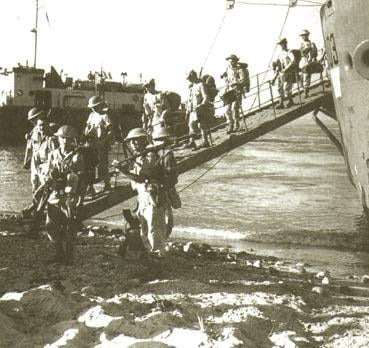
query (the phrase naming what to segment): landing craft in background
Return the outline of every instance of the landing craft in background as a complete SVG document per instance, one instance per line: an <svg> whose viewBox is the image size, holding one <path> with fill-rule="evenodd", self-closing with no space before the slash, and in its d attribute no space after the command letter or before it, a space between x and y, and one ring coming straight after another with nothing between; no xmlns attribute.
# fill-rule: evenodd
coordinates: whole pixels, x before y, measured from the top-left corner
<svg viewBox="0 0 369 348"><path fill-rule="evenodd" d="M67 77L64 81L58 72L52 66L49 73L45 73L44 69L20 65L9 71L5 69L0 71L0 142L14 142L24 138L24 135L29 127L26 116L29 109L35 106L48 110L52 109L52 121L61 124L69 124L79 129L83 128L89 113L87 106L89 98L96 94L103 94L106 101L109 105L110 114L116 124L124 125L128 130L139 126L142 112L143 90L142 84L129 84L103 79L103 81L75 80L71 77Z"/></svg>
<svg viewBox="0 0 369 348"><path fill-rule="evenodd" d="M356 0L352 1L342 0L328 0L321 8L321 20L329 69L329 73L333 91L335 110L325 110L338 121L341 138L341 144L350 180L358 191L364 210L369 218L369 81L369 0Z"/></svg>

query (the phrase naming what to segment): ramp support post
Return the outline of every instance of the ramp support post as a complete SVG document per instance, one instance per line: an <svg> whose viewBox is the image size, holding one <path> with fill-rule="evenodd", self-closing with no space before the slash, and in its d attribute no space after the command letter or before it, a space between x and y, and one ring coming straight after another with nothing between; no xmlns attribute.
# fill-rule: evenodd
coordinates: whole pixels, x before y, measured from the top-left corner
<svg viewBox="0 0 369 348"><path fill-rule="evenodd" d="M259 78L259 74L256 75L257 85L257 92L258 104L260 110L261 107L260 92L260 85Z"/></svg>
<svg viewBox="0 0 369 348"><path fill-rule="evenodd" d="M271 99L273 110L275 120L276 118L276 112L274 102L272 87L272 84L270 80L269 83L269 87Z"/></svg>

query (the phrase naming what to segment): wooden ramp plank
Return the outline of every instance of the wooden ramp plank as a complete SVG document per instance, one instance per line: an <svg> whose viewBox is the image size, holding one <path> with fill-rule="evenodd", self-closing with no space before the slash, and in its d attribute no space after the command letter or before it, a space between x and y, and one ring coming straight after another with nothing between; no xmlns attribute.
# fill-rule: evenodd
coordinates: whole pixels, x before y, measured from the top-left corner
<svg viewBox="0 0 369 348"><path fill-rule="evenodd" d="M248 130L235 134L227 135L224 130L219 130L220 126L215 134L219 137L213 147L202 149L196 151L186 150L175 150L177 156L183 159L178 162L178 172L181 174L224 154L234 149L254 140L315 110L322 106L332 104L332 93L329 91L318 91L315 95L308 99L301 105L297 105L291 108L278 111L275 115L272 108L262 110L257 113L254 112L246 118ZM131 188L129 183L121 186L117 186L113 191L101 196L94 200L86 203L83 209L82 218L86 219L96 215L104 211L133 197L135 193Z"/></svg>

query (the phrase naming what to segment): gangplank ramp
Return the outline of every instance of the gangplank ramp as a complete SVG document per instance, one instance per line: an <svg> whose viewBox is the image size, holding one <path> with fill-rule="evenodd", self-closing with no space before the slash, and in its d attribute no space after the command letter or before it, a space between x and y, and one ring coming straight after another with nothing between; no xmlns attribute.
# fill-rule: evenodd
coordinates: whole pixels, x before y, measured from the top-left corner
<svg viewBox="0 0 369 348"><path fill-rule="evenodd" d="M295 95L294 99L299 103L289 109L276 110L272 104L268 104L245 115L245 124L240 132L229 135L225 131L226 126L225 124L212 128L213 147L201 149L195 151L186 149L173 149L177 158L178 168L178 172L181 174L199 166L232 150L254 140L319 108L329 106L333 103L331 90L318 85L313 90L311 96L306 99L301 96ZM135 194L128 183L117 187L111 192L85 204L82 215L83 219L87 219L115 206L133 197Z"/></svg>

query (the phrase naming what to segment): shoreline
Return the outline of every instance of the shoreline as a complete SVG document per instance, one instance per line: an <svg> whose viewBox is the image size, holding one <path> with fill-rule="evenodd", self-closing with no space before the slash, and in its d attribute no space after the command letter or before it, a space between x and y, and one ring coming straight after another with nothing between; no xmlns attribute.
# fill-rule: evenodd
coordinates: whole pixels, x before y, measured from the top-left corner
<svg viewBox="0 0 369 348"><path fill-rule="evenodd" d="M95 230L80 234L76 242L75 262L73 266L45 265L44 261L53 252L44 235L35 241L16 236L0 236L0 346L25 346L118 347L140 346L161 347L293 347L348 346L363 347L369 345L369 286L367 277L335 278L325 270L312 273L308 264L289 262L279 258L241 251L237 253L227 248L213 247L206 243L170 241L167 255L161 259L153 259L148 263L132 259L124 259L116 253L123 236L116 231Z"/></svg>

